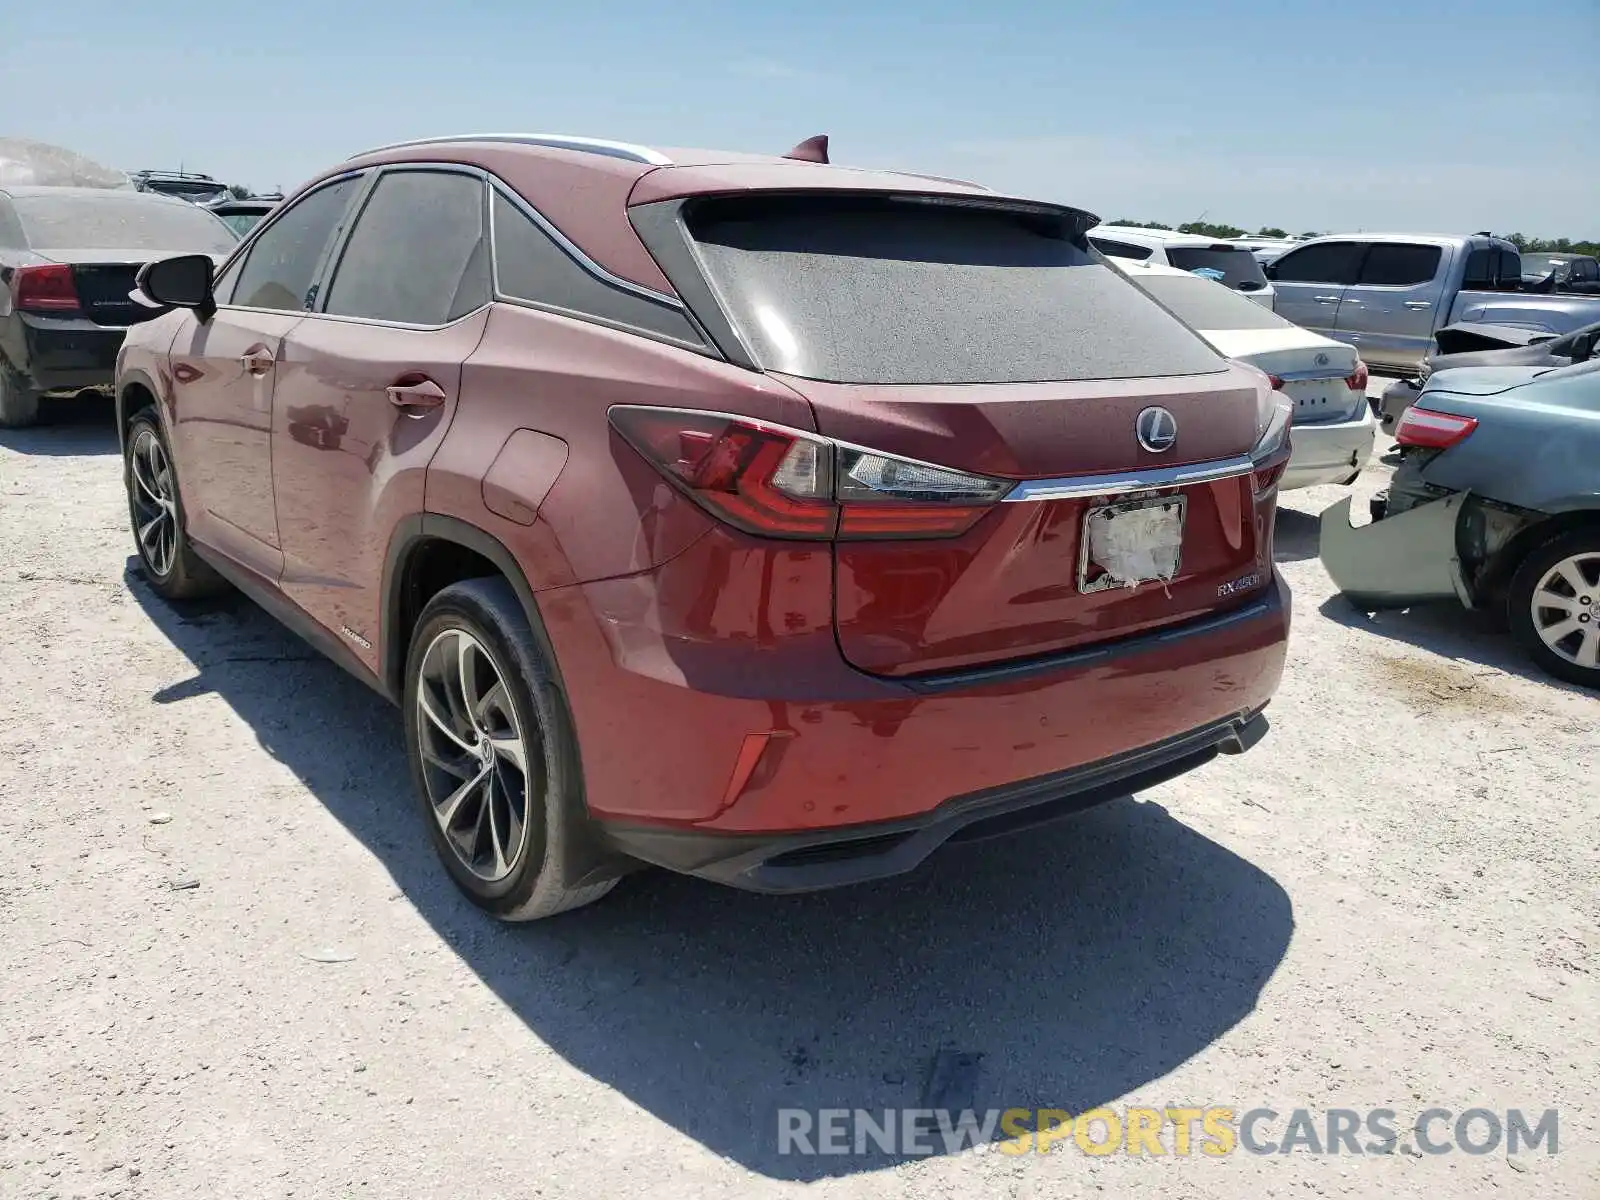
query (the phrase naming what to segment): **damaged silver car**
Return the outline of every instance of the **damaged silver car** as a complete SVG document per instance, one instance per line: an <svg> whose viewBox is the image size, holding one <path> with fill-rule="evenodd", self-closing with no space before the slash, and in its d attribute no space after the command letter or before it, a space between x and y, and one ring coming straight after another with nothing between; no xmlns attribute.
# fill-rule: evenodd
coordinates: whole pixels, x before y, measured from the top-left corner
<svg viewBox="0 0 1600 1200"><path fill-rule="evenodd" d="M1557 368L1537 366L1469 367L1434 373L1398 423L1395 435L1404 455L1387 492L1372 499L1370 525L1352 527L1349 497L1322 512L1319 555L1333 580L1357 607L1369 611L1455 597L1468 607L1503 612L1515 637L1546 672L1568 681L1600 689L1600 360Z"/></svg>
<svg viewBox="0 0 1600 1200"><path fill-rule="evenodd" d="M1434 352L1424 361L1417 376L1394 381L1375 404L1383 432L1393 435L1400 418L1415 400L1433 373L1465 367L1490 366L1562 367L1591 359L1600 343L1600 323L1594 323L1560 336L1543 330L1476 323L1460 323L1436 331Z"/></svg>

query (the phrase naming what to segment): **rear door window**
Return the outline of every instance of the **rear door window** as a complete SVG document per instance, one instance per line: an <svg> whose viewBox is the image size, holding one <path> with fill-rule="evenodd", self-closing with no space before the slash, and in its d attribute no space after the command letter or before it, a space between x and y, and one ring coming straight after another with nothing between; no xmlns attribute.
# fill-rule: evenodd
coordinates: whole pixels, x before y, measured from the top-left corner
<svg viewBox="0 0 1600 1200"><path fill-rule="evenodd" d="M320 262L353 197L363 181L360 176L350 176L313 191L294 204L256 238L232 288L230 302L238 306L288 311L304 311L310 307L312 285Z"/></svg>
<svg viewBox="0 0 1600 1200"><path fill-rule="evenodd" d="M1351 284L1356 281L1366 247L1364 243L1343 241L1317 244L1290 251L1274 261L1272 278L1277 281L1302 283Z"/></svg>
<svg viewBox="0 0 1600 1200"><path fill-rule="evenodd" d="M1105 255L1139 261L1146 261L1151 257L1153 252L1151 248L1100 237L1090 237L1092 244Z"/></svg>
<svg viewBox="0 0 1600 1200"><path fill-rule="evenodd" d="M1503 249L1497 252L1497 273L1496 286L1501 290L1517 291L1521 289L1522 262L1520 254L1512 250Z"/></svg>
<svg viewBox="0 0 1600 1200"><path fill-rule="evenodd" d="M1358 280L1361 285L1390 286L1410 286L1430 282L1435 278L1442 255L1441 247L1420 244L1380 243L1373 244L1363 263Z"/></svg>
<svg viewBox="0 0 1600 1200"><path fill-rule="evenodd" d="M437 326L449 323L489 303L490 273L486 218L486 185L478 176L435 170L409 170L384 173L359 215L332 278L323 312L414 325Z"/></svg>
<svg viewBox="0 0 1600 1200"><path fill-rule="evenodd" d="M1168 246L1166 250L1167 259L1170 265L1186 271L1209 269L1222 273L1221 282L1231 288L1245 291L1260 290L1266 287L1266 277L1258 260L1248 251L1240 247L1224 246Z"/></svg>
<svg viewBox="0 0 1600 1200"><path fill-rule="evenodd" d="M1225 369L1222 361L1199 337L1069 234L1064 216L1053 210L949 203L926 197L790 194L703 200L688 212L689 227L705 274L761 367L823 381L871 384L967 384L1082 380L1210 373Z"/></svg>

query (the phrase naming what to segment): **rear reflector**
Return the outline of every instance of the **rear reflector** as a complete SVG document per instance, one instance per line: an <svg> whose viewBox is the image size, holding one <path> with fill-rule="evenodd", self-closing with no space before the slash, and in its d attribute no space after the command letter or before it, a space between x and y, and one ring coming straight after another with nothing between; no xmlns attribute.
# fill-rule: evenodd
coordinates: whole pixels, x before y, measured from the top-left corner
<svg viewBox="0 0 1600 1200"><path fill-rule="evenodd" d="M1012 481L983 477L857 447L840 445L817 435L728 414L637 406L614 406L610 412L611 423L621 437L699 505L738 528L767 536L808 539L935 538L962 534L1013 487Z"/></svg>
<svg viewBox="0 0 1600 1200"><path fill-rule="evenodd" d="M1476 418L1438 412L1413 405L1405 411L1394 434L1399 445L1439 449L1446 449L1457 444L1471 434L1478 423Z"/></svg>
<svg viewBox="0 0 1600 1200"><path fill-rule="evenodd" d="M39 266L23 267L14 271L12 284L15 297L15 306L19 311L58 314L79 312L80 305L70 266L61 263Z"/></svg>

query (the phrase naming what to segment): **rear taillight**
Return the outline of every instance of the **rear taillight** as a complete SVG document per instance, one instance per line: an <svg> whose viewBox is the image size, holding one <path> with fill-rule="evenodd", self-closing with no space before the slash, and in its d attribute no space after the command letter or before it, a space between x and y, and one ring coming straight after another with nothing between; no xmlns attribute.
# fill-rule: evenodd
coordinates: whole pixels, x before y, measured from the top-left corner
<svg viewBox="0 0 1600 1200"><path fill-rule="evenodd" d="M1252 464L1251 481L1256 498L1263 498L1276 487L1288 464L1292 453L1291 436L1292 414L1293 410L1290 404L1279 401L1273 404L1264 429L1250 455Z"/></svg>
<svg viewBox="0 0 1600 1200"><path fill-rule="evenodd" d="M1369 370L1367 365L1364 361L1358 360L1355 372L1349 376L1345 377L1345 382L1348 388L1364 395L1369 384Z"/></svg>
<svg viewBox="0 0 1600 1200"><path fill-rule="evenodd" d="M12 283L15 299L14 305L19 311L54 314L77 312L80 306L70 266L61 263L39 266L23 267L14 271Z"/></svg>
<svg viewBox="0 0 1600 1200"><path fill-rule="evenodd" d="M1455 415L1422 408L1413 405L1405 411L1395 431L1395 440L1399 445L1437 449L1447 449L1459 443L1472 433L1478 423L1476 418Z"/></svg>
<svg viewBox="0 0 1600 1200"><path fill-rule="evenodd" d="M1281 391L1286 383L1283 378L1275 375L1269 375L1268 379L1274 391Z"/></svg>
<svg viewBox="0 0 1600 1200"><path fill-rule="evenodd" d="M620 436L698 504L735 527L768 536L809 539L925 538L954 536L966 531L1013 487L1012 481L987 478L843 444L808 433L739 416L696 411L618 405L610 410L611 423Z"/></svg>

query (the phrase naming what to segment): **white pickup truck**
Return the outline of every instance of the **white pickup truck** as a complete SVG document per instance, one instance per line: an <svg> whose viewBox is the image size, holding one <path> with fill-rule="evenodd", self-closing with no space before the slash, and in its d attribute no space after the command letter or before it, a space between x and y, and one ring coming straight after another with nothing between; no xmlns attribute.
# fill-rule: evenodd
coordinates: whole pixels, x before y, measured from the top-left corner
<svg viewBox="0 0 1600 1200"><path fill-rule="evenodd" d="M1436 329L1467 321L1563 334L1600 319L1600 297L1555 293L1535 294L1522 291L1522 261L1515 244L1485 235L1446 236L1360 233L1324 236L1298 244L1264 268L1276 291L1276 312L1301 326L1356 347L1364 361L1376 367L1407 370L1417 368L1430 351Z"/></svg>

